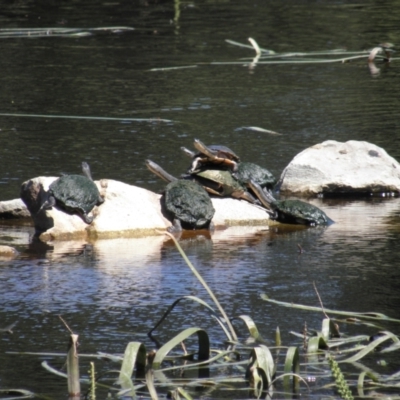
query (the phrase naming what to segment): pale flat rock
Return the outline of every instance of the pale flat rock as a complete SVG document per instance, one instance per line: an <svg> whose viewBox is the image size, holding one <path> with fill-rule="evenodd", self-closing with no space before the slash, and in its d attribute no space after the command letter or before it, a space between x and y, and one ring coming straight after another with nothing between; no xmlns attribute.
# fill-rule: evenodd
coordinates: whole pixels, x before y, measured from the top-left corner
<svg viewBox="0 0 400 400"><path fill-rule="evenodd" d="M0 215L2 219L17 219L30 217L30 213L26 206L22 200L18 198L13 200L5 201L0 202Z"/></svg>
<svg viewBox="0 0 400 400"><path fill-rule="evenodd" d="M400 164L383 149L373 144L362 141L349 141L345 143L329 140L319 144L315 145L299 153L282 172L278 185L282 194L291 194L309 196L321 194L358 194L400 192Z"/></svg>
<svg viewBox="0 0 400 400"><path fill-rule="evenodd" d="M246 225L250 226L259 225L268 225L269 219L267 212L260 207L253 205L246 201L230 198L212 198L212 202L215 209L215 214L213 220L215 227L224 226L229 226Z"/></svg>
<svg viewBox="0 0 400 400"><path fill-rule="evenodd" d="M18 253L16 249L10 246L4 245L0 245L0 260L4 260L16 257Z"/></svg>
<svg viewBox="0 0 400 400"><path fill-rule="evenodd" d="M61 239L65 240L81 238L104 238L141 237L159 234L172 224L163 215L161 209L161 196L148 190L116 181L104 179L95 182L105 200L103 204L94 208L91 213L96 217L90 225L86 224L78 215L71 215L55 207L49 210L39 209L46 199L46 192L53 181L58 178L52 177L38 177L23 183L21 187L21 197L29 210L33 219L36 232L42 240L48 241ZM263 210L246 202L228 198L212 199L216 211L213 221L216 228L234 225L268 225L268 214Z"/></svg>

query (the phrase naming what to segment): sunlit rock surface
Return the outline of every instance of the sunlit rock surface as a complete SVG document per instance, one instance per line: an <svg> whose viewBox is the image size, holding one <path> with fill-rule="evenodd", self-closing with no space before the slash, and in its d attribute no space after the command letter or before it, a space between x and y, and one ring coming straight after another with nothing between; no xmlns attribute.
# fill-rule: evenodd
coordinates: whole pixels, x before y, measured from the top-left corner
<svg viewBox="0 0 400 400"><path fill-rule="evenodd" d="M12 199L14 200L4 201L0 202L0 214L2 218L7 219L13 219L26 218L30 216L30 213L23 201L20 199Z"/></svg>
<svg viewBox="0 0 400 400"><path fill-rule="evenodd" d="M400 190L400 164L383 149L373 144L362 141L349 141L344 143L329 140L304 150L294 158L282 173L278 186L283 194L307 195L326 194L360 194L393 192L398 194Z"/></svg>
<svg viewBox="0 0 400 400"><path fill-rule="evenodd" d="M38 177L23 183L21 189L21 196L32 216L36 230L42 240L47 241L55 239L92 238L136 237L157 234L159 230L163 231L172 223L164 217L161 211L160 195L144 189L117 181L104 179L95 182L101 194L105 199L104 203L94 208L92 213L95 217L94 221L88 226L78 215L67 213L55 207L49 210L39 209L46 199L46 193L51 183L57 178L53 177ZM240 225L268 225L268 214L263 210L246 202L228 198L220 199L212 199L216 211L213 221L217 229L223 226Z"/></svg>
<svg viewBox="0 0 400 400"><path fill-rule="evenodd" d="M10 246L4 245L0 245L0 260L8 259L16 257L18 253L16 249Z"/></svg>

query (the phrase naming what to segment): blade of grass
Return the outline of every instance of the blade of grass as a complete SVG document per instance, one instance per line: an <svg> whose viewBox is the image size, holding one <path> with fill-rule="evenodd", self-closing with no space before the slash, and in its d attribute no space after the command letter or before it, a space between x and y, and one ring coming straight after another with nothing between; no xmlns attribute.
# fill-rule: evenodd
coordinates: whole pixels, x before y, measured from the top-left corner
<svg viewBox="0 0 400 400"><path fill-rule="evenodd" d="M199 342L198 357L199 360L208 360L210 352L210 346L208 334L203 330L199 328L195 327L193 328L188 328L181 332L162 346L156 353L153 362L153 368L158 369L166 356L171 350L193 334L197 334Z"/></svg>
<svg viewBox="0 0 400 400"><path fill-rule="evenodd" d="M255 323L251 317L247 315L240 315L240 316L232 318L232 322L236 319L241 319L246 325L251 337L255 340L261 342L266 342L261 336Z"/></svg>
<svg viewBox="0 0 400 400"><path fill-rule="evenodd" d="M293 346L288 348L286 355L284 367L284 371L285 375L283 378L284 391L289 392L290 390L290 377L292 376L293 380L292 389L293 394L298 393L299 389L299 377L298 379L300 368L299 355L299 351L297 347Z"/></svg>
<svg viewBox="0 0 400 400"><path fill-rule="evenodd" d="M80 395L81 389L80 387L79 360L77 349L78 339L79 335L75 334L70 334L69 346L67 356L67 364L68 386L68 390L69 396L75 397Z"/></svg>
<svg viewBox="0 0 400 400"><path fill-rule="evenodd" d="M400 322L400 320L398 319L391 318L385 315L380 313L368 312L364 313L356 312L350 312L334 310L325 308L325 312L332 314L341 315L372 320L382 320L394 322ZM268 302L286 307L301 309L311 311L317 311L322 312L322 309L319 307L309 306L291 303L285 302L280 301L268 298L267 294L261 294L261 299Z"/></svg>
<svg viewBox="0 0 400 400"><path fill-rule="evenodd" d="M378 346L387 340L391 339L395 342L399 342L399 338L395 335L393 333L385 331L383 336L380 337L375 340L363 349L354 355L344 360L337 361L340 363L347 362L352 362L360 360L362 358L371 352Z"/></svg>
<svg viewBox="0 0 400 400"><path fill-rule="evenodd" d="M227 331L219 317L216 313L214 309L201 299L199 297L195 296L184 296L180 298L173 302L171 306L169 306L167 310L160 319L155 325L148 333L150 337L156 328L157 329L180 301L188 299L196 302L205 307L210 313L220 324L228 338L228 340L232 340L232 338L228 331Z"/></svg>
<svg viewBox="0 0 400 400"><path fill-rule="evenodd" d="M130 342L126 347L124 354L123 362L120 371L119 375L118 382L121 385L122 389L130 389L130 393L133 398L135 396L134 387L133 383L131 379L135 365L137 369L137 376L144 376L145 369L146 365L146 348L142 343L138 342Z"/></svg>
<svg viewBox="0 0 400 400"><path fill-rule="evenodd" d="M152 400L158 400L158 396L154 385L154 375L152 370L150 369L149 369L146 374L145 379L146 377L146 384L149 391L150 396Z"/></svg>
<svg viewBox="0 0 400 400"><path fill-rule="evenodd" d="M237 336L235 331L228 317L220 303L205 281L192 264L174 236L168 232L162 232L170 237L173 241L176 247L185 261L188 266L206 290L216 305L218 309L223 317L230 330L233 340L238 341Z"/></svg>

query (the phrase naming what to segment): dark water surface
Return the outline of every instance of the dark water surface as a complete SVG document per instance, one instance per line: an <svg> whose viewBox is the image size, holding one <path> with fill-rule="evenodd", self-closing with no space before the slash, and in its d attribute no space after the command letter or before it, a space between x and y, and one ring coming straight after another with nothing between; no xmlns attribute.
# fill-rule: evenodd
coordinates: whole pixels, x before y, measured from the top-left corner
<svg viewBox="0 0 400 400"><path fill-rule="evenodd" d="M343 49L358 51L371 48L382 42L400 43L398 19L400 4L396 1L228 1L185 1L68 2L43 4L33 1L7 2L0 12L1 28L69 28L134 27L130 30L92 31L90 36L61 37L49 31L45 37L1 37L0 80L0 201L18 197L21 182L36 176L79 172L81 160L89 161L95 178L115 179L157 191L164 185L147 170L143 161L149 157L176 175L185 170L189 164L178 148L183 145L191 148L194 137L209 143L226 143L244 159L267 166L277 177L298 151L325 140L365 140L382 147L400 161L400 63L397 59L388 65L377 61L378 74L372 75L365 60L348 63L258 65L252 69L245 63L255 55L253 50L227 44L226 39L248 44L247 37L255 38L261 47L283 52ZM80 353L108 352L122 354L128 341L142 341L151 349L153 345L145 335L168 305L184 294L209 299L171 243L161 238L119 239L86 243L31 243L32 227L15 227L4 224L0 226L0 243L16 246L21 253L15 261L0 260L0 328L18 320L12 335L0 333L0 388L20 387L58 399L66 397L66 382L41 368L40 363L47 357L9 355L7 351L65 352L67 332L56 315L61 314L80 336ZM314 281L327 308L355 311L378 311L399 319L400 198L378 198L355 200L311 200L337 222L327 229L276 228L266 231L240 228L217 232L211 237L183 236L182 246L230 315L250 314L264 337L273 341L276 325L280 326L284 344L296 343L289 331L301 331L305 320L310 328L319 329L322 315L275 306L260 300L261 292L282 301L319 306L313 285ZM199 308L187 303L158 332L163 341L182 328L195 325L207 329L214 346L221 346L225 336ZM280 136L247 129L250 125L279 132ZM389 370L400 369L399 360L390 359ZM343 326L344 332L375 333L367 331ZM216 391L204 398L232 397ZM47 358L52 365L62 368L60 359ZM150 71L157 68L196 66L189 68ZM399 335L399 325L383 326ZM211 64L243 60L239 65ZM77 117L105 117L114 119L81 118ZM299 255L298 244L306 251ZM247 398L245 392L235 398Z"/></svg>

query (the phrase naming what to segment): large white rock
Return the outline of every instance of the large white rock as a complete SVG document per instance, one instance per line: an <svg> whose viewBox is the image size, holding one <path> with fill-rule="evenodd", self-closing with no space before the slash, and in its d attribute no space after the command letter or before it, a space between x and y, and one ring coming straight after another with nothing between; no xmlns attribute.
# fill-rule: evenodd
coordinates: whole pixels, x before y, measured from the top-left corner
<svg viewBox="0 0 400 400"><path fill-rule="evenodd" d="M400 164L383 149L373 144L362 141L349 141L344 143L330 140L315 145L299 153L282 172L278 185L282 194L291 194L309 196L320 194L362 194L386 192L393 192L398 193L400 189Z"/></svg>
<svg viewBox="0 0 400 400"><path fill-rule="evenodd" d="M94 208L92 212L95 217L94 221L88 226L78 215L70 215L55 207L49 210L39 209L46 199L46 193L51 183L57 178L53 177L38 177L23 183L21 187L21 197L32 216L36 230L42 240L47 241L55 239L99 238L140 237L157 234L170 226L171 222L164 217L161 211L160 195L144 189L117 181L104 179L96 182L101 194L105 198L105 202L99 206ZM216 211L213 221L217 229L223 227L235 225L268 225L268 214L260 208L249 203L229 198L218 198L212 200Z"/></svg>

